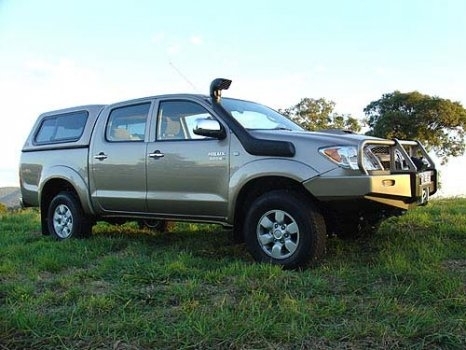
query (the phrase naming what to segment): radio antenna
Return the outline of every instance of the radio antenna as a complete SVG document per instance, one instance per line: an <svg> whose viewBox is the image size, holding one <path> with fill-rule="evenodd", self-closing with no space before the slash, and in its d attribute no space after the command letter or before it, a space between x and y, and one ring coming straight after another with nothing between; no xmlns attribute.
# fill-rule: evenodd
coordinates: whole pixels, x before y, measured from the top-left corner
<svg viewBox="0 0 466 350"><path fill-rule="evenodd" d="M199 91L196 87L181 71L174 65L172 61L169 61L170 66L188 83L195 91L199 93Z"/></svg>

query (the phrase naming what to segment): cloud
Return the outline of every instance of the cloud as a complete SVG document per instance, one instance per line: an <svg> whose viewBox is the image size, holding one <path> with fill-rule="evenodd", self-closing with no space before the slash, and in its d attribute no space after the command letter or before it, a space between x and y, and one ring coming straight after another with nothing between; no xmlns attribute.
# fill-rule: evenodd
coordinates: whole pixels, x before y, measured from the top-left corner
<svg viewBox="0 0 466 350"><path fill-rule="evenodd" d="M185 40L182 40L183 44L179 44L180 40L176 40L178 41L173 41L173 43L169 45L167 49L167 53L170 55L177 55L179 54L186 49L189 49ZM203 40L201 36L194 35L189 38L188 43L193 46L199 46L203 44Z"/></svg>
<svg viewBox="0 0 466 350"><path fill-rule="evenodd" d="M203 43L203 41L202 37L196 35L192 35L194 36L191 36L189 41L190 41L191 44L196 45L202 45Z"/></svg>
<svg viewBox="0 0 466 350"><path fill-rule="evenodd" d="M167 49L167 53L170 55L175 55L179 54L182 50L182 47L178 44L170 44Z"/></svg>
<svg viewBox="0 0 466 350"><path fill-rule="evenodd" d="M163 42L166 36L165 37L165 33L161 32L157 33L152 36L151 42L155 44L159 44Z"/></svg>
<svg viewBox="0 0 466 350"><path fill-rule="evenodd" d="M17 184L17 169L19 161L20 151L27 136L38 115L43 112L66 107L92 103L100 103L106 100L112 100L120 93L115 85L106 83L98 70L82 65L76 61L64 57L54 60L47 60L39 58L32 58L22 62L18 62L6 73L0 72L3 76L0 80L0 96L2 96L2 114L14 121L13 128L0 128L0 149L7 150L2 155L2 162L0 174L0 186Z"/></svg>
<svg viewBox="0 0 466 350"><path fill-rule="evenodd" d="M25 62L24 65L25 71L29 74L31 78L35 78L41 80L41 83L50 82L59 83L68 85L72 83L75 87L79 85L75 82L94 81L97 79L97 73L91 69L80 65L75 61L65 57L63 57L55 61L48 61L40 59L31 59Z"/></svg>
<svg viewBox="0 0 466 350"><path fill-rule="evenodd" d="M322 64L317 64L319 65L314 66L313 71L315 73L323 73L328 71L327 67L326 66Z"/></svg>
<svg viewBox="0 0 466 350"><path fill-rule="evenodd" d="M163 32L159 32L154 34L151 39L151 43L156 45L160 45L165 48L167 54L172 56L177 55L184 51L188 45L195 46L199 46L204 44L203 38L199 35L192 35L188 38L185 37L181 39L175 36L170 37L170 36Z"/></svg>

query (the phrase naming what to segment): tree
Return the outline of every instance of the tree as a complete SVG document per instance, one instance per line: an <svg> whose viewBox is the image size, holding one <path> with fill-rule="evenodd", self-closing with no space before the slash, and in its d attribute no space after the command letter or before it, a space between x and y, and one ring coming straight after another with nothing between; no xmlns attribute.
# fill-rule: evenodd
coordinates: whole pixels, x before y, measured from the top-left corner
<svg viewBox="0 0 466 350"><path fill-rule="evenodd" d="M368 135L386 138L413 139L421 141L428 151L432 151L438 156L443 164L447 162L448 158L462 155L465 150L466 111L459 102L453 102L447 99L425 95L416 91L407 93L402 93L397 90L392 93L384 94L381 99L371 102L364 110L369 128Z"/></svg>
<svg viewBox="0 0 466 350"><path fill-rule="evenodd" d="M279 111L306 129L312 131L328 129L344 129L358 132L361 130L361 126L358 120L349 115L339 114L334 112L335 103L322 98L318 99L304 98L297 104L284 110Z"/></svg>

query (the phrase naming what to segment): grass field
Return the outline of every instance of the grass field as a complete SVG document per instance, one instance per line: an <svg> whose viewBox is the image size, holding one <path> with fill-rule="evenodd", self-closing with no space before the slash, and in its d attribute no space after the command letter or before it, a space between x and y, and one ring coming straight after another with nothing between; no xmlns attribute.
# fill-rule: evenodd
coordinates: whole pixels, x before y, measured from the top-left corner
<svg viewBox="0 0 466 350"><path fill-rule="evenodd" d="M466 199L433 200L428 206L416 209L401 217L388 219L373 237L355 242L329 238L326 258L318 265L301 271L286 271L274 266L258 264L252 261L244 246L231 243L230 233L217 226L177 224L171 232L163 234L137 230L136 225L113 226L98 224L91 239L59 242L41 235L38 212L33 211L7 212L0 215L0 349L319 349L466 349Z"/></svg>

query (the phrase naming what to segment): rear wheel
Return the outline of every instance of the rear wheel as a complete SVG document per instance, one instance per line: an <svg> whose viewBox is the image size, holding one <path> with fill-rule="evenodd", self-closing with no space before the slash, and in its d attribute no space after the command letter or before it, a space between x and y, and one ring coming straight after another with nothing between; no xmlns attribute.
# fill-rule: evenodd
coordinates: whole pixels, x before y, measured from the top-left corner
<svg viewBox="0 0 466 350"><path fill-rule="evenodd" d="M142 228L146 228L152 231L157 231L163 233L168 231L168 222L164 220L150 219L142 219L137 221L138 223L139 228L144 229Z"/></svg>
<svg viewBox="0 0 466 350"><path fill-rule="evenodd" d="M246 244L253 257L260 262L266 262L280 265L286 268L295 268L305 266L308 262L318 260L325 252L326 229L323 217L308 198L297 192L282 190L277 190L262 195L253 202L246 217L244 227Z"/></svg>
<svg viewBox="0 0 466 350"><path fill-rule="evenodd" d="M48 209L47 219L48 231L55 237L60 240L71 238L83 238L91 236L92 225L91 223L84 214L79 201L75 195L69 192L61 192L53 198Z"/></svg>

